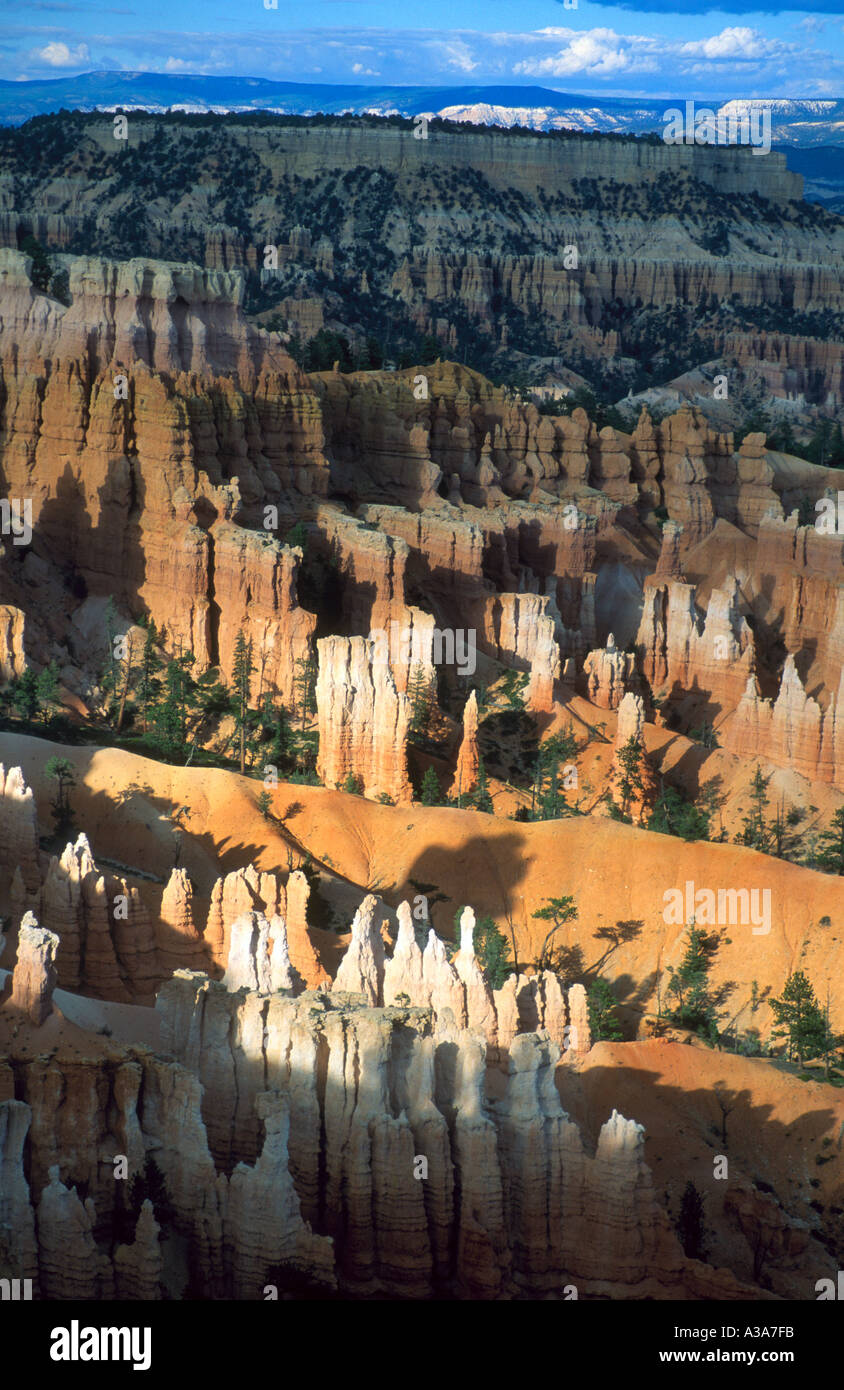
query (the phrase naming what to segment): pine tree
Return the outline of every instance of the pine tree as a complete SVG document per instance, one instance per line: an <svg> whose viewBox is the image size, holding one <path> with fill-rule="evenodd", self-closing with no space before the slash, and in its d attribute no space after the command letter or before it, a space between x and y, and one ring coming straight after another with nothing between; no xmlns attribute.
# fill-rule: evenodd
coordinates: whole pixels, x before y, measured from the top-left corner
<svg viewBox="0 0 844 1390"><path fill-rule="evenodd" d="M703 1199L692 1181L688 1180L682 1196L680 1210L676 1225L677 1232L686 1257L690 1259L703 1259L705 1254L705 1242L703 1218Z"/></svg>
<svg viewBox="0 0 844 1390"><path fill-rule="evenodd" d="M411 708L411 718L409 728L409 734L416 737L425 732L432 703L430 682L421 664L417 662L412 669L407 688L407 693Z"/></svg>
<svg viewBox="0 0 844 1390"><path fill-rule="evenodd" d="M510 945L492 917L484 916L477 920L474 936L475 952L488 983L492 989L500 989L512 971L510 956Z"/></svg>
<svg viewBox="0 0 844 1390"><path fill-rule="evenodd" d="M120 698L117 713L115 731L119 733L122 727L127 702L133 678L137 674L133 659L134 655L132 640L130 636L127 641L127 653L124 663L121 682Z"/></svg>
<svg viewBox="0 0 844 1390"><path fill-rule="evenodd" d="M235 720L239 735L239 763L241 775L245 773L247 722L252 678L254 670L252 642L246 640L242 628L238 634L235 645L232 675L232 697L234 704Z"/></svg>
<svg viewBox="0 0 844 1390"><path fill-rule="evenodd" d="M170 660L167 664L164 682L163 699L153 706L151 710L154 740L166 756L174 757L185 753L189 708L195 689L195 684L189 670L195 659L191 652Z"/></svg>
<svg viewBox="0 0 844 1390"><path fill-rule="evenodd" d="M275 702L271 693L266 691L262 700L259 715L260 727L258 736L264 745L270 739L269 746L264 748L265 761L277 768L289 766L292 760L296 738L290 724L286 710L281 702Z"/></svg>
<svg viewBox="0 0 844 1390"><path fill-rule="evenodd" d="M789 454L795 454L796 442L791 421L786 417L773 433L768 436L768 447Z"/></svg>
<svg viewBox="0 0 844 1390"><path fill-rule="evenodd" d="M307 730L296 735L293 745L293 755L295 759L297 772L290 774L290 780L303 780L308 784L317 784L315 771L317 759L319 736L316 730Z"/></svg>
<svg viewBox="0 0 844 1390"><path fill-rule="evenodd" d="M295 663L294 691L300 714L300 731L304 732L309 715L316 713L316 689L317 667L316 662L311 654L306 657L297 659Z"/></svg>
<svg viewBox="0 0 844 1390"><path fill-rule="evenodd" d="M617 757L621 767L621 774L618 785L622 803L621 808L623 815L628 816L631 801L635 792L643 790L642 767L643 748L635 736L631 735L626 744L619 750Z"/></svg>
<svg viewBox="0 0 844 1390"><path fill-rule="evenodd" d="M559 765L561 754L556 735L552 736L539 746L534 766L531 801L530 818L539 820L556 818L559 812L560 803L565 804L565 799L559 792Z"/></svg>
<svg viewBox="0 0 844 1390"><path fill-rule="evenodd" d="M256 802L257 809L264 819L269 819L272 808L272 799L269 792L265 787L258 795Z"/></svg>
<svg viewBox="0 0 844 1390"><path fill-rule="evenodd" d="M768 827L770 843L769 852L779 858L793 858L802 850L804 835L796 829L806 813L795 807L786 808L785 801L781 797L777 804L774 816Z"/></svg>
<svg viewBox="0 0 844 1390"><path fill-rule="evenodd" d="M559 787L559 766L555 759L550 769L548 789L542 800L542 811L544 819L553 819L560 818L565 802L565 798Z"/></svg>
<svg viewBox="0 0 844 1390"><path fill-rule="evenodd" d="M492 917L486 914L476 920L473 938L474 952L491 989L500 989L513 970L510 944ZM464 907L459 907L454 915L454 943L449 943L452 955L456 952L460 938L460 924Z"/></svg>
<svg viewBox="0 0 844 1390"><path fill-rule="evenodd" d="M420 795L421 802L425 806L436 806L442 804L442 794L438 777L433 767L429 766L425 771L421 782Z"/></svg>
<svg viewBox="0 0 844 1390"><path fill-rule="evenodd" d="M32 258L30 273L30 281L36 289L46 292L50 282L52 272L51 263L46 250L34 236L30 234L23 238L20 249L24 254Z"/></svg>
<svg viewBox="0 0 844 1390"><path fill-rule="evenodd" d="M687 841L705 840L709 838L710 822L706 811L685 800L681 794L673 787L667 787L662 790L647 824L648 830L677 836Z"/></svg>
<svg viewBox="0 0 844 1390"><path fill-rule="evenodd" d="M707 749L713 749L718 747L717 735L711 722L705 719L699 726L692 728L689 732L689 737L694 740L700 743Z"/></svg>
<svg viewBox="0 0 844 1390"><path fill-rule="evenodd" d="M524 709L524 701L523 696L529 680L528 673L508 670L502 680L501 693L506 703L506 709L521 713Z"/></svg>
<svg viewBox="0 0 844 1390"><path fill-rule="evenodd" d="M40 706L37 684L37 678L33 670L27 667L23 673L13 684L13 704L21 719L27 722L32 722L39 710Z"/></svg>
<svg viewBox="0 0 844 1390"><path fill-rule="evenodd" d="M578 913L575 899L570 895L548 898L545 906L534 911L532 915L534 919L553 923L552 928L548 931L536 961L536 968L539 972L551 966L551 956L549 950L551 939L565 924L577 918Z"/></svg>
<svg viewBox="0 0 844 1390"><path fill-rule="evenodd" d="M827 418L822 418L809 443L806 453L810 461L821 466L829 466L830 456L834 446L833 422Z"/></svg>
<svg viewBox="0 0 844 1390"><path fill-rule="evenodd" d="M844 875L844 807L841 807L833 814L829 828L821 833L818 838L819 851L816 855L816 863L827 872Z"/></svg>
<svg viewBox="0 0 844 1390"><path fill-rule="evenodd" d="M789 1061L796 1058L801 1069L806 1056L817 1056L838 1045L838 1040L831 1035L827 1022L808 977L801 971L797 971L788 976L781 999L771 999L770 1004L775 1016L777 1027L775 1037L786 1038Z"/></svg>
<svg viewBox="0 0 844 1390"><path fill-rule="evenodd" d="M35 690L39 703L42 707L42 714L45 721L48 715L48 704L57 702L59 694L59 671L56 663L53 659L48 666L44 667L37 677L35 683Z"/></svg>
<svg viewBox="0 0 844 1390"><path fill-rule="evenodd" d="M489 789L487 776L483 759L479 758L476 788L473 797L474 809L493 815L493 803Z"/></svg>
<svg viewBox="0 0 844 1390"><path fill-rule="evenodd" d="M678 1025L696 1032L712 1035L717 1031L717 1020L709 983L712 947L704 932L692 924L689 928L687 944L680 966L676 969L668 967L671 978L667 991L677 999L677 1005L668 1017Z"/></svg>
<svg viewBox="0 0 844 1390"><path fill-rule="evenodd" d="M149 1199L153 1206L155 1218L160 1226L169 1226L174 1221L174 1211L162 1172L154 1158L148 1156L145 1160L143 1172L135 1175L130 1185L129 1194L129 1207L133 1228L136 1223L144 1201Z"/></svg>
<svg viewBox="0 0 844 1390"><path fill-rule="evenodd" d="M116 626L118 618L117 610L113 597L109 596L105 605L104 618L108 651L107 661L101 679L101 687L108 694L113 696L117 688L118 679L117 660L115 649Z"/></svg>
<svg viewBox="0 0 844 1390"><path fill-rule="evenodd" d="M231 712L232 698L225 684L219 680L219 668L210 668L198 677L195 681L191 680L188 693L188 714L193 717L193 737L185 766L189 766L210 722L220 716Z"/></svg>
<svg viewBox="0 0 844 1390"><path fill-rule="evenodd" d="M103 692L111 697L106 716L109 723L115 718L115 731L119 732L122 727L127 700L133 680L140 672L134 663L133 643L129 636L118 637L117 631L118 615L113 597L109 597L106 603L104 617L108 650L108 655L100 683ZM126 657L118 656L118 649L125 645Z"/></svg>
<svg viewBox="0 0 844 1390"><path fill-rule="evenodd" d="M148 732L149 714L150 707L160 695L162 684L158 673L163 669L164 663L156 651L160 638L155 624L151 619L140 624L146 628L146 634L140 662L139 678L136 692L142 711L142 726L144 735Z"/></svg>
<svg viewBox="0 0 844 1390"><path fill-rule="evenodd" d="M568 804L560 779L560 765L570 761L580 750L570 721L561 731L549 737L540 746L535 765L531 810L533 819L556 819L577 814Z"/></svg>
<svg viewBox="0 0 844 1390"><path fill-rule="evenodd" d="M727 799L726 794L721 791L722 779L718 776L710 778L700 789L695 802L696 809L706 818L708 829L706 838L715 843L724 843L727 838L727 832L723 820L723 809ZM716 834L713 829L713 823L717 815L719 822L719 828Z"/></svg>
<svg viewBox="0 0 844 1390"><path fill-rule="evenodd" d="M275 722L273 730L273 738L269 754L269 759L272 764L278 766L284 765L290 758L293 740L293 733L284 706L279 702L275 712Z"/></svg>
<svg viewBox="0 0 844 1390"><path fill-rule="evenodd" d="M308 533L303 523L300 521L294 524L285 536L283 544L287 547L296 547L300 548L305 552L308 542Z"/></svg>
<svg viewBox="0 0 844 1390"><path fill-rule="evenodd" d="M743 829L737 838L736 842L767 853L771 849L772 839L771 830L765 819L765 813L769 804L767 789L771 777L765 778L757 764L751 785L751 805L749 813L742 819Z"/></svg>
<svg viewBox="0 0 844 1390"><path fill-rule="evenodd" d="M622 1034L617 1015L617 1003L610 984L599 975L590 985L587 991L587 1000L590 1028L593 1041L613 1041L622 1039Z"/></svg>
<svg viewBox="0 0 844 1390"><path fill-rule="evenodd" d="M76 786L75 770L72 763L67 758L54 756L46 763L44 771L46 776L57 783L57 793L51 804L57 834L64 833L71 823L72 815L69 797L69 790Z"/></svg>

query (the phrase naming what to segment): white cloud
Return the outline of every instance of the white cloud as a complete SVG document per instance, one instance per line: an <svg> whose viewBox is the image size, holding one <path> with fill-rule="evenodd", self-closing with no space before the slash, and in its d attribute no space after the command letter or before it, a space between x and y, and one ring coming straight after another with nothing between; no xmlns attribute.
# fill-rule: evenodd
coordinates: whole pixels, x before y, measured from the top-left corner
<svg viewBox="0 0 844 1390"><path fill-rule="evenodd" d="M120 35L89 33L84 44L69 29L28 28L19 50L20 68L32 74L92 67L184 73L255 74L255 52L260 51L263 77L341 81L388 77L391 82L417 84L422 71L431 83L535 82L594 93L602 88L621 94L644 95L646 85L673 94L678 80L701 87L706 97L744 95L750 83L755 90L787 89L790 81L779 73L797 74L806 92L844 74L841 30L831 20L819 43L813 25L754 28L742 22L706 24L704 28L668 31L643 23L627 34L605 24L576 30L566 23L528 30L518 27L489 33L468 28L370 29L339 25L274 33L262 27L233 33L152 31Z"/></svg>
<svg viewBox="0 0 844 1390"><path fill-rule="evenodd" d="M60 42L51 42L41 49L36 49L33 56L42 62L54 67L61 67L78 66L91 60L87 44L81 43L74 49L69 48L67 44Z"/></svg>
<svg viewBox="0 0 844 1390"><path fill-rule="evenodd" d="M570 29L555 27L539 31L533 36L545 45L554 45L554 51L524 59L514 65L513 74L543 78L601 77L671 69L696 75L729 70L746 70L750 65L789 59L796 47L778 40L765 38L756 30L746 26L730 26L706 38L682 43L653 35L622 35L609 28L597 28L579 33Z"/></svg>
<svg viewBox="0 0 844 1390"><path fill-rule="evenodd" d="M479 66L467 44L460 39L445 43L437 43L433 45L442 55L446 66L467 73L475 71Z"/></svg>
<svg viewBox="0 0 844 1390"><path fill-rule="evenodd" d="M513 72L526 75L564 77L580 73L595 76L604 76L615 72L653 70L655 60L643 52L637 55L636 48L641 46L640 41L628 39L612 30L604 28L593 30L570 37L565 47L556 53L544 58L531 58L515 64ZM572 31L552 30L545 32L555 37Z"/></svg>
<svg viewBox="0 0 844 1390"><path fill-rule="evenodd" d="M685 54L700 56L709 59L758 59L783 52L783 47L781 43L764 39L756 30L741 26L727 27L719 33L708 38L683 44L680 51Z"/></svg>

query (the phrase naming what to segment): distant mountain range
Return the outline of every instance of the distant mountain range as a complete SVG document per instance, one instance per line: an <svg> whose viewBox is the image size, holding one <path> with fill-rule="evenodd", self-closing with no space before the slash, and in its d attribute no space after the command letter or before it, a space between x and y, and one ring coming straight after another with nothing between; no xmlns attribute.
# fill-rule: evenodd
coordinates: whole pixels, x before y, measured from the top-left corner
<svg viewBox="0 0 844 1390"><path fill-rule="evenodd" d="M150 111L229 112L267 111L304 116L316 114L436 115L452 120L503 126L527 126L540 131L568 128L585 131L641 134L663 130L665 113L672 107L684 108L685 98L632 98L574 94L537 86L455 86L441 87L299 83L248 77L222 77L141 72L107 71L43 80L18 81L0 80L0 125L19 125L31 117L64 109L107 110L120 106ZM844 99L771 99L772 142L786 153L789 167L805 176L807 198L844 212ZM751 102L701 100L695 104L735 115Z"/></svg>
<svg viewBox="0 0 844 1390"><path fill-rule="evenodd" d="M155 110L234 112L265 109L285 114L358 113L414 115L426 113L483 124L526 125L542 131L565 127L583 130L642 133L663 129L663 114L671 107L683 107L685 98L632 98L574 94L537 86L446 86L338 85L274 81L253 77L231 77L116 71L105 71L52 79L0 82L0 124L18 124L35 115L55 112L61 109L106 109L119 105ZM771 99L774 141L790 145L844 144L844 99ZM710 101L704 97L696 103L717 110L735 110L751 103Z"/></svg>

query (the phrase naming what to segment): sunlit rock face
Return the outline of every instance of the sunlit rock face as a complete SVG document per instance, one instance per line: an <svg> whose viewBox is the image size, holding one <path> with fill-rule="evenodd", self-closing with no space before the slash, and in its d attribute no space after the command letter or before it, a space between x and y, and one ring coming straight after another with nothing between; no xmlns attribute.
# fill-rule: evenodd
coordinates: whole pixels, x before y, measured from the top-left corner
<svg viewBox="0 0 844 1390"><path fill-rule="evenodd" d="M319 776L326 785L341 788L349 776L359 781L364 794L375 799L382 794L396 801L411 801L412 795L407 770L407 740L412 711L408 697L396 689L388 664L378 658L374 641L359 637L348 639L333 637L318 641L319 671L316 688L317 713L320 735Z"/></svg>

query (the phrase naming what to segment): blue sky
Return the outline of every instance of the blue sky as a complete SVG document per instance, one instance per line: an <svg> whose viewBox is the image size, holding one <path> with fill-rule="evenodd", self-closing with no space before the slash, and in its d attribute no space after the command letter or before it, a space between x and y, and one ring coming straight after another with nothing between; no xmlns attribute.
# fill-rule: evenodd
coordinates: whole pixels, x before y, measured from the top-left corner
<svg viewBox="0 0 844 1390"><path fill-rule="evenodd" d="M844 0L819 0L804 9L749 8L746 0L723 0L724 9L711 9L701 0L689 0L681 12L667 0L638 0L626 7L581 0L572 9L559 0L445 0L307 0L277 0L277 9L265 8L265 1L123 0L114 5L86 0L0 0L0 76L13 79L61 76L102 69L257 76L298 81L421 84L537 84L563 91L624 95L683 96L844 96Z"/></svg>

